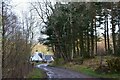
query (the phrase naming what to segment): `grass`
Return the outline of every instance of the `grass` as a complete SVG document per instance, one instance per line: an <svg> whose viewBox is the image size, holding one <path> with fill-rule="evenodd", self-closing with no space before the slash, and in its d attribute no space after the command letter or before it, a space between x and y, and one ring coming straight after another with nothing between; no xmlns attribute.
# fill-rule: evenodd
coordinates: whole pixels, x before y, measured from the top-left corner
<svg viewBox="0 0 120 80"><path fill-rule="evenodd" d="M32 72L29 73L27 77L30 78L46 78L46 75L44 71L38 68L34 68Z"/></svg>
<svg viewBox="0 0 120 80"><path fill-rule="evenodd" d="M90 76L98 78L120 78L120 73L98 73L92 69L82 65L74 65L65 64L65 65L61 67L63 67L76 71Z"/></svg>
<svg viewBox="0 0 120 80"><path fill-rule="evenodd" d="M101 78L119 78L120 80L120 72L118 73L103 73L105 72L101 73L99 71L99 73L94 70L99 66L100 59L97 55L97 57L90 59L85 59L83 63L84 64L78 65L80 64L75 64L72 62L67 63L63 65L64 64L60 65L57 65L53 64L53 66L59 66L73 70L87 75L92 77ZM107 61L105 60L111 58L111 56L104 56L103 63L103 64L107 64L105 62Z"/></svg>

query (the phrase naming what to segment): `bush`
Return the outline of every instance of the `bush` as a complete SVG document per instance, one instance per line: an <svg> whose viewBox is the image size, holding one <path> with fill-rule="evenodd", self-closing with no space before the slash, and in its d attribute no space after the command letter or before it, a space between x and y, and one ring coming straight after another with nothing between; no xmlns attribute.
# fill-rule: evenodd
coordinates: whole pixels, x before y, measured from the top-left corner
<svg viewBox="0 0 120 80"><path fill-rule="evenodd" d="M119 57L115 57L111 59L109 59L106 61L109 69L111 72L120 72L120 58Z"/></svg>
<svg viewBox="0 0 120 80"><path fill-rule="evenodd" d="M120 48L118 47L115 55L120 57Z"/></svg>
<svg viewBox="0 0 120 80"><path fill-rule="evenodd" d="M65 63L64 59L62 58L56 58L54 62L54 64L59 65L61 65Z"/></svg>
<svg viewBox="0 0 120 80"><path fill-rule="evenodd" d="M98 66L95 70L96 72L101 73L108 73L109 69L108 66L102 65L100 66Z"/></svg>
<svg viewBox="0 0 120 80"><path fill-rule="evenodd" d="M83 62L83 58L82 57L78 57L73 59L74 64L82 64Z"/></svg>

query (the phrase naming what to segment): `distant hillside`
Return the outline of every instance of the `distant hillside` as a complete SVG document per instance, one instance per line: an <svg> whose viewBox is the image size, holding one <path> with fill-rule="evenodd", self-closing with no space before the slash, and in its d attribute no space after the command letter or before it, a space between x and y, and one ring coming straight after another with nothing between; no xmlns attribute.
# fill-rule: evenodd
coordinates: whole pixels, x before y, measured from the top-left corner
<svg viewBox="0 0 120 80"><path fill-rule="evenodd" d="M37 49L39 53L40 52L41 52L47 55L48 54L53 54L53 51L51 50L48 51L48 47L42 44L39 44L39 43L35 45L32 49L32 54L34 54Z"/></svg>

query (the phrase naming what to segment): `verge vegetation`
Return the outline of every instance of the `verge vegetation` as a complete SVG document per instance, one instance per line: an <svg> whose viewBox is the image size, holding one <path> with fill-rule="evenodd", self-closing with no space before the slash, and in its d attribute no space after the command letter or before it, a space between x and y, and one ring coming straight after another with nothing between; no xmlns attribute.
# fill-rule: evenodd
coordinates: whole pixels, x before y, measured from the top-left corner
<svg viewBox="0 0 120 80"><path fill-rule="evenodd" d="M111 71L108 66L106 61L107 61L113 58L112 56L104 56L103 59L103 65L101 69L99 71L100 57L101 56L97 56L94 58L88 59L84 59L83 63L81 64L82 63L77 63L73 61L74 62L65 62L61 59L57 60L61 63L57 64L57 62L55 62L50 66L57 66L67 68L81 73L91 76L99 78L120 78L120 72L114 71L113 70ZM116 58L115 56L114 58Z"/></svg>
<svg viewBox="0 0 120 80"><path fill-rule="evenodd" d="M34 68L28 75L27 78L46 78L46 75L44 71L38 68Z"/></svg>

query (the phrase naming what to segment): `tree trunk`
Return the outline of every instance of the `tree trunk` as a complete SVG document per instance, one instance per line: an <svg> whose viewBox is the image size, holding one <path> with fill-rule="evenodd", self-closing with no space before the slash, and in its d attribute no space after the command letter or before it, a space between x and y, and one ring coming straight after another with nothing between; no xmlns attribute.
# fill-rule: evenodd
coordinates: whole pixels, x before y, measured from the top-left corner
<svg viewBox="0 0 120 80"><path fill-rule="evenodd" d="M4 54L5 49L4 45L5 47L4 43L5 45L5 29L4 16L4 2L2 2L2 67L3 69L2 70L4 71L4 65L5 67L4 62L4 58L5 52ZM5 75L2 71L2 76L4 79L4 75Z"/></svg>
<svg viewBox="0 0 120 80"><path fill-rule="evenodd" d="M96 22L96 18L95 21L95 51L97 55L97 29Z"/></svg>
<svg viewBox="0 0 120 80"><path fill-rule="evenodd" d="M112 15L112 35L113 47L113 54L116 55L116 38L115 35L116 37L115 32L115 25L113 19L114 21L114 16L113 12L114 14L113 9L113 5L115 4L111 3L112 4L111 9L112 7L111 15L112 13L111 17Z"/></svg>
<svg viewBox="0 0 120 80"><path fill-rule="evenodd" d="M107 52L107 41L106 28L106 22L105 20L104 27L104 37L105 49L105 55Z"/></svg>
<svg viewBox="0 0 120 80"><path fill-rule="evenodd" d="M94 24L93 26L94 22L92 18L91 27L91 57L93 57L94 53L94 32L93 28Z"/></svg>
<svg viewBox="0 0 120 80"><path fill-rule="evenodd" d="M107 35L107 42L108 52L106 53L110 54L110 45L109 38L109 34L108 21L108 15L106 18L106 23L107 31L106 29Z"/></svg>

